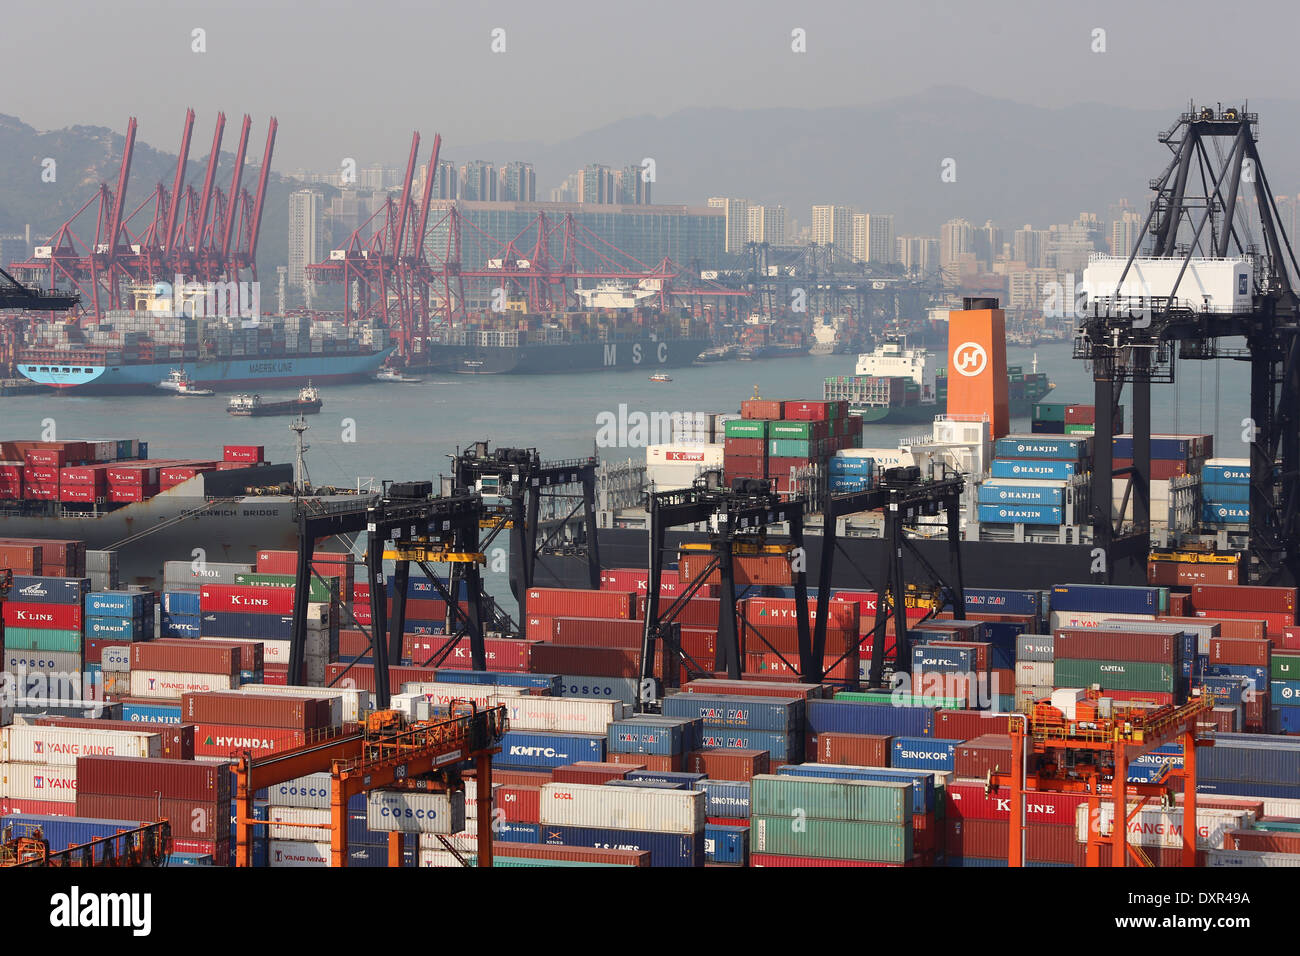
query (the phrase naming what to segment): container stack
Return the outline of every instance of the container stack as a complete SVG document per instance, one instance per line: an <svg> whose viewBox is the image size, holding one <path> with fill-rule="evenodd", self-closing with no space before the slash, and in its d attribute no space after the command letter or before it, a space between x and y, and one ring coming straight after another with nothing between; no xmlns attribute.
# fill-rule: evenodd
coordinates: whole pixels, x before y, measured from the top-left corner
<svg viewBox="0 0 1300 956"><path fill-rule="evenodd" d="M1249 526L1250 509L1250 459L1208 458L1201 470L1202 507L1201 524L1214 527Z"/></svg>
<svg viewBox="0 0 1300 956"><path fill-rule="evenodd" d="M796 601L792 598L744 598L738 602L737 618L743 622L741 648L744 674L779 674L784 681L797 678L786 662L796 662L799 651ZM859 646L861 622L861 607L852 601L830 600L828 605L824 667L828 679L841 681L859 672ZM816 624L814 598L810 596L808 612L810 631Z"/></svg>
<svg viewBox="0 0 1300 956"><path fill-rule="evenodd" d="M1067 488L1071 477L1091 470L1092 438L1086 435L1051 437L1043 435L1001 437L995 444L990 479L981 484L979 494L979 516L981 524L1010 525L1059 526L1064 523Z"/></svg>
<svg viewBox="0 0 1300 956"><path fill-rule="evenodd" d="M177 852L208 854L220 865L230 859L231 764L224 763L118 756L79 756L75 764L77 816L151 821L162 818L172 821L173 849Z"/></svg>
<svg viewBox="0 0 1300 956"><path fill-rule="evenodd" d="M868 490L875 483L875 459L865 455L854 455L851 450L841 450L833 455L828 461L829 492L834 493L846 493Z"/></svg>
<svg viewBox="0 0 1300 956"><path fill-rule="evenodd" d="M81 697L84 647L84 602L89 586L89 579L82 577L14 576L10 596L3 602L4 638L4 671L31 676L42 675L51 682L61 682L76 689L75 697Z"/></svg>
<svg viewBox="0 0 1300 956"><path fill-rule="evenodd" d="M755 777L752 787L751 846L756 866L800 866L814 860L903 865L913 862L912 785L902 781L894 782L773 775Z"/></svg>
<svg viewBox="0 0 1300 956"><path fill-rule="evenodd" d="M777 492L791 492L791 472L815 465L826 467L828 459L842 449L861 447L862 417L848 415L848 402L783 401L752 399L741 403L741 420L728 421L725 426L724 445L724 478L729 484L734 478L765 479L772 481Z"/></svg>
<svg viewBox="0 0 1300 956"><path fill-rule="evenodd" d="M166 561L163 566L164 578L160 624L161 636L169 638L198 638L201 633L200 589L204 584L234 585L236 574L250 572L253 566L247 564L210 562L200 559L192 561Z"/></svg>
<svg viewBox="0 0 1300 956"><path fill-rule="evenodd" d="M136 731L38 726L10 726L0 728L0 800L5 812L75 815L77 795L77 756L82 753L100 753L147 758L160 756L161 743L158 735Z"/></svg>
<svg viewBox="0 0 1300 956"><path fill-rule="evenodd" d="M721 769L724 752L732 752L733 760L726 768L726 774L709 774L727 779L746 779L786 763L802 763L806 736L805 701L802 697L756 697L678 693L663 698L662 711L664 716L702 720L703 733L702 748L688 755L688 763L705 769L712 760Z"/></svg>
<svg viewBox="0 0 1300 956"><path fill-rule="evenodd" d="M539 802L542 844L575 847L614 847L649 851L651 866L696 867L705 863L706 798L701 790L683 790L643 785L622 786L562 783L548 783L541 787Z"/></svg>
<svg viewBox="0 0 1300 956"><path fill-rule="evenodd" d="M124 704L142 702L151 706L149 712L174 716L176 722L180 722L182 696L188 693L223 690L228 691L239 687L246 673L249 681L260 680L260 645L252 645L258 650L250 655L249 670L244 670L241 663L246 648L232 643L169 639L129 644L130 660L129 677L131 696Z"/></svg>

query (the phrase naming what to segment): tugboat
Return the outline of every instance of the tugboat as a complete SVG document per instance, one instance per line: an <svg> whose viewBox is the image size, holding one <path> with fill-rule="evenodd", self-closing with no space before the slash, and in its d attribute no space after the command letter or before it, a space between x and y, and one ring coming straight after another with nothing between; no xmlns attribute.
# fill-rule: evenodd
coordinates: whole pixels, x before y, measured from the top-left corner
<svg viewBox="0 0 1300 956"><path fill-rule="evenodd" d="M423 380L421 377L412 375L390 366L385 366L378 371L374 377L376 381L389 383L402 384L420 384Z"/></svg>
<svg viewBox="0 0 1300 956"><path fill-rule="evenodd" d="M310 383L302 388L296 400L263 403L259 395L238 394L231 398L227 410L229 414L242 417L260 417L277 415L310 414L319 413L323 404L317 389Z"/></svg>
<svg viewBox="0 0 1300 956"><path fill-rule="evenodd" d="M665 373L660 372L651 375L649 378L650 382L663 383L671 382L672 378Z"/></svg>
<svg viewBox="0 0 1300 956"><path fill-rule="evenodd" d="M167 379L159 383L157 387L162 390L169 391L176 395L187 397L210 397L215 395L215 390L199 386L192 381L183 369L172 369Z"/></svg>

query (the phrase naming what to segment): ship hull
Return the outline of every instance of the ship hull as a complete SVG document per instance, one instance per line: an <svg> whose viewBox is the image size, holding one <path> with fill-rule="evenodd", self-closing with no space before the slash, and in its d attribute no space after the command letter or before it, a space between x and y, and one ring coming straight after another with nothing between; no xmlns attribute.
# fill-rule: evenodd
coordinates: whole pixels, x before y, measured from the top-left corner
<svg viewBox="0 0 1300 956"><path fill-rule="evenodd" d="M335 355L253 356L217 361L184 361L116 366L94 365L74 366L30 365L20 362L18 369L25 378L56 390L93 395L159 393L158 386L173 369L183 369L195 385L219 391L243 390L350 382L369 378L380 368L392 349L362 355Z"/></svg>
<svg viewBox="0 0 1300 956"><path fill-rule="evenodd" d="M571 343L558 345L539 344L507 347L432 345L426 362L413 365L412 370L474 375L507 374L555 374L597 371L629 371L690 366L699 354L712 344L707 338L653 340L649 339L614 342Z"/></svg>
<svg viewBox="0 0 1300 956"><path fill-rule="evenodd" d="M909 406L851 406L851 414L862 416L864 425L877 424L916 424L932 422L936 416L946 413L946 400L934 403ZM1029 417L1034 403L1041 401L1053 390L1049 388L1040 395L1033 398L1013 399L1009 400L1009 415L1013 418Z"/></svg>

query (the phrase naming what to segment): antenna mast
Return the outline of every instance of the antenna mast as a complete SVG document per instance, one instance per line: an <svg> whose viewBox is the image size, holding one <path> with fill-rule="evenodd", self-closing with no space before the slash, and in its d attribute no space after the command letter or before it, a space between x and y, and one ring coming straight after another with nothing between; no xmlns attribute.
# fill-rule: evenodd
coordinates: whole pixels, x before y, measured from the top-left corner
<svg viewBox="0 0 1300 956"><path fill-rule="evenodd" d="M297 445L295 467L295 494L308 493L310 486L310 477L308 473L305 457L305 452L311 447L304 442L303 434L310 428L301 414L289 427L296 435Z"/></svg>

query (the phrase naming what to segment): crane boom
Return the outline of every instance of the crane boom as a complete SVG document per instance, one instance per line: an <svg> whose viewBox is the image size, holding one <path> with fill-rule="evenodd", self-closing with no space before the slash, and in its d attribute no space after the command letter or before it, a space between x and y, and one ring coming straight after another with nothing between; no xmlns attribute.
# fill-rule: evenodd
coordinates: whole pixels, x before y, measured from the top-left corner
<svg viewBox="0 0 1300 956"><path fill-rule="evenodd" d="M195 113L192 108L187 111L180 149L166 218L166 228L161 244L169 254L176 236L176 222L184 186L184 176L188 158L195 119Z"/></svg>
<svg viewBox="0 0 1300 956"><path fill-rule="evenodd" d="M254 279L256 279L256 253L260 230L260 224L264 206L271 162L278 125L278 120L274 117L270 117L266 142L254 200L249 230L248 253L248 262Z"/></svg>
<svg viewBox="0 0 1300 956"><path fill-rule="evenodd" d="M235 161L222 229L220 248L222 260L228 259L236 213L251 124L251 119L246 113L242 120L241 131Z"/></svg>

